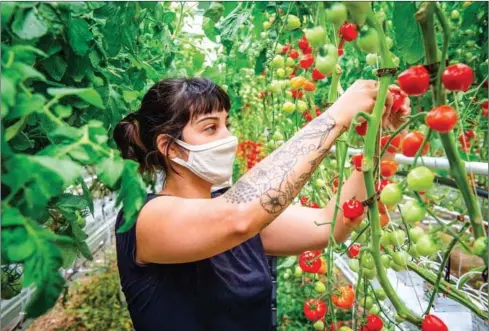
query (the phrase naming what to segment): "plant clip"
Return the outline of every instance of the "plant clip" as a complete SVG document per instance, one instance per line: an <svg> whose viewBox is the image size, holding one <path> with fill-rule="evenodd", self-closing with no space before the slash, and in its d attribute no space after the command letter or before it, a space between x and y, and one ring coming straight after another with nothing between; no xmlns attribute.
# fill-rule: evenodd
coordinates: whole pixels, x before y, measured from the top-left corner
<svg viewBox="0 0 489 331"><path fill-rule="evenodd" d="M377 191L374 195L367 199L363 201L362 202L362 206L366 207L370 207L372 205L377 201L380 196L380 191Z"/></svg>
<svg viewBox="0 0 489 331"><path fill-rule="evenodd" d="M488 280L488 268L486 267L482 273L482 277L484 282L487 282Z"/></svg>
<svg viewBox="0 0 489 331"><path fill-rule="evenodd" d="M381 77L390 75L391 76L395 76L399 69L398 67L394 68L379 68L376 72L377 77Z"/></svg>

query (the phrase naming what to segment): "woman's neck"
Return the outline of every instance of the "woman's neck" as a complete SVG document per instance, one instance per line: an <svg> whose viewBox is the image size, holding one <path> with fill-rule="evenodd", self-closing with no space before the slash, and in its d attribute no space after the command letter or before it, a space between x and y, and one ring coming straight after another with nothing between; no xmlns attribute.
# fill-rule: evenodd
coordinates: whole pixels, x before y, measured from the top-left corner
<svg viewBox="0 0 489 331"><path fill-rule="evenodd" d="M211 184L200 178L194 175L186 174L182 174L182 177L175 175L166 178L164 187L159 194L168 194L179 197L186 198L203 198L203 199L211 197Z"/></svg>

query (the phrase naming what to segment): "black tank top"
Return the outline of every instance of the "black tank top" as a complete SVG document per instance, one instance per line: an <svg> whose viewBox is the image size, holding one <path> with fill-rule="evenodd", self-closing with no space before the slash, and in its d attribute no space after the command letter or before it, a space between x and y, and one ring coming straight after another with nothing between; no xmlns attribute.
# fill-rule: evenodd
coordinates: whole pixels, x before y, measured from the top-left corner
<svg viewBox="0 0 489 331"><path fill-rule="evenodd" d="M259 234L232 249L207 259L189 263L177 264L138 264L135 260L135 225L125 233L116 233L117 258L122 290L125 295L133 324L136 331L267 331L276 329L276 285L275 276L276 258L266 257ZM122 209L117 215L116 230L124 222ZM148 194L145 203L161 195ZM223 193L212 194L214 197Z"/></svg>

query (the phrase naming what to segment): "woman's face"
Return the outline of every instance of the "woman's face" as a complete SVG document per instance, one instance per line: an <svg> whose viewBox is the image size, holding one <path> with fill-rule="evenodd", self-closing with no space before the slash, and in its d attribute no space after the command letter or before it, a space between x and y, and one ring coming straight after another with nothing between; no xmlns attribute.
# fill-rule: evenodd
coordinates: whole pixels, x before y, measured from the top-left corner
<svg viewBox="0 0 489 331"><path fill-rule="evenodd" d="M214 112L210 114L204 114L190 120L184 128L183 131L182 140L187 143L193 145L199 145L209 143L218 140L226 138L232 135L229 129L229 113L223 110L218 112Z"/></svg>

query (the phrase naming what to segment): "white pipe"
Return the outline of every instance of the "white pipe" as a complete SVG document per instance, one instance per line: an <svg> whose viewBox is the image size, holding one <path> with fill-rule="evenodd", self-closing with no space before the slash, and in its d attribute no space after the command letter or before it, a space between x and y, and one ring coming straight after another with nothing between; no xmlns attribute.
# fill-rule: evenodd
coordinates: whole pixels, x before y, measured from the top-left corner
<svg viewBox="0 0 489 331"><path fill-rule="evenodd" d="M431 157L421 156L417 164L424 164L427 168L449 170L450 166L449 162L447 158L439 157ZM489 176L489 172L488 163L484 162L463 162L468 173L472 173L478 175ZM395 154L395 161L400 164L407 164L412 165L414 162L414 157L407 157L401 154ZM360 149L349 148L347 152L349 156L356 154L364 152ZM333 146L330 151L333 154L336 150L336 146Z"/></svg>

